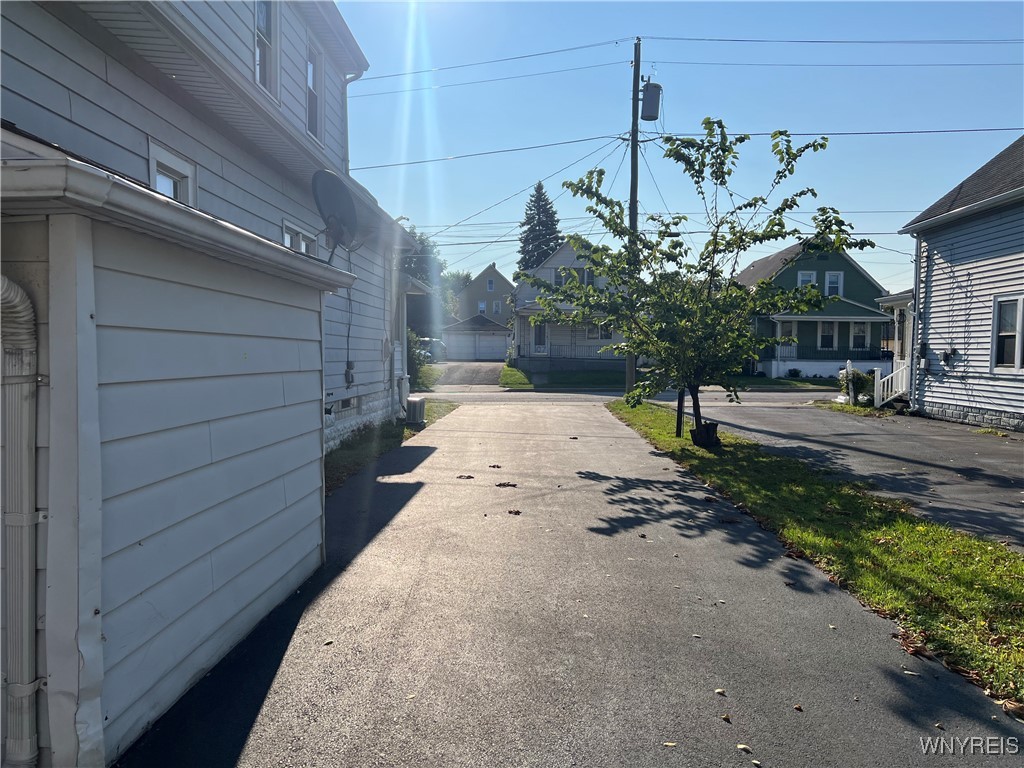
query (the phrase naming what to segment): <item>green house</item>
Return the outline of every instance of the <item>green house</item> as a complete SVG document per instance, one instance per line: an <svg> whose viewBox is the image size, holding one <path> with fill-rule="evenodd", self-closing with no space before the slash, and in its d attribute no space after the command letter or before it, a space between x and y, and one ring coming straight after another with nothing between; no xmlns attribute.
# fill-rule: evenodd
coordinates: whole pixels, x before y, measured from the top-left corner
<svg viewBox="0 0 1024 768"><path fill-rule="evenodd" d="M789 376L791 371L799 370L799 376L836 376L849 359L856 368L868 372L879 367L886 376L891 369L891 353L882 350L882 341L893 319L879 310L875 299L887 291L845 252L809 252L802 242L750 264L736 276L738 282L751 287L762 280L768 280L783 289L815 284L824 295L837 297L821 309L804 313L782 313L757 318L758 331L762 336L779 338L794 337L797 341L768 345L762 350L757 363L758 370L773 378Z"/></svg>

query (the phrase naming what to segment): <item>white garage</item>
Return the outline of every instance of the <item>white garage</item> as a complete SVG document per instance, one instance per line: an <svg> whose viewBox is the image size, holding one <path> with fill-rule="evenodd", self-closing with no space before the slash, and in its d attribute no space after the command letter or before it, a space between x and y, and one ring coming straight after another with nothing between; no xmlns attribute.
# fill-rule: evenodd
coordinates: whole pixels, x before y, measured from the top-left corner
<svg viewBox="0 0 1024 768"><path fill-rule="evenodd" d="M504 361L511 342L511 330L480 314L446 327L443 331L443 340L446 346L448 359L455 361Z"/></svg>

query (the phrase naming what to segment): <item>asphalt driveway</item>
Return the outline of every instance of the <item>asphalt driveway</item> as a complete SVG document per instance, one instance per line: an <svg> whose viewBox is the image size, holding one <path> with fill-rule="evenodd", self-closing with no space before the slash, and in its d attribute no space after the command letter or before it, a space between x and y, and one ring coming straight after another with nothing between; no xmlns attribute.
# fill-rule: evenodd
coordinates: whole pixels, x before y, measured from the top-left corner
<svg viewBox="0 0 1024 768"><path fill-rule="evenodd" d="M657 766L807 766L934 766L942 759L923 752L921 738L974 739L988 747L955 757L958 765L1017 765L1008 739L1024 740L1024 727L1008 718L977 689L938 664L907 656L891 636L895 625L871 613L805 562L787 559L777 540L652 449L593 400L550 402L504 401L464 405L347 483L328 499L328 567L274 614L173 709L122 762L123 766L502 766L643 768Z"/></svg>
<svg viewBox="0 0 1024 768"><path fill-rule="evenodd" d="M499 383L500 373L504 366L504 362L448 362L440 364L444 371L436 384L442 386L471 386L486 385L496 387Z"/></svg>
<svg viewBox="0 0 1024 768"><path fill-rule="evenodd" d="M1024 549L1024 436L1010 433L1005 437L979 433L976 427L909 416L870 418L834 412L795 402L769 402L753 397L742 405L732 405L718 400L701 405L703 415L720 423L724 429L764 444L768 450L806 460L826 470L874 484L881 492L909 500L918 514L976 534L1010 542L1015 548Z"/></svg>

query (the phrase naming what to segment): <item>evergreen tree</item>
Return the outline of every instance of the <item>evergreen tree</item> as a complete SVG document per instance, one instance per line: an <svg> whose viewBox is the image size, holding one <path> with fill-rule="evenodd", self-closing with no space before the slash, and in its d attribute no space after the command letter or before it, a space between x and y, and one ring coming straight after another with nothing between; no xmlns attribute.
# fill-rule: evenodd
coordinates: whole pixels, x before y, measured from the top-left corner
<svg viewBox="0 0 1024 768"><path fill-rule="evenodd" d="M520 225L520 258L518 262L518 270L530 270L540 265L556 250L563 240L558 227L559 223L554 207L543 186L542 182L538 182L526 206L524 218Z"/></svg>

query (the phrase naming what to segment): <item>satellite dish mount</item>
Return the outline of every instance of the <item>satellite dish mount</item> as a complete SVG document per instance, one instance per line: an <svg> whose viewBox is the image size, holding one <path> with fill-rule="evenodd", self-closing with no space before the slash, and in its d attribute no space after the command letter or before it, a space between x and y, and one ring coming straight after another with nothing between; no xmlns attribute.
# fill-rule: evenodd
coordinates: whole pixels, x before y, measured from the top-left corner
<svg viewBox="0 0 1024 768"><path fill-rule="evenodd" d="M318 170L313 174L312 185L313 196L330 241L332 259L335 248L340 245L344 250L349 251L357 249L361 243L357 243L358 223L355 201L352 194L342 180L330 170Z"/></svg>

